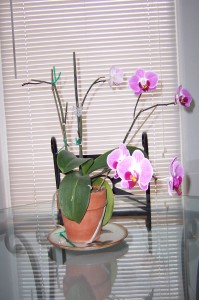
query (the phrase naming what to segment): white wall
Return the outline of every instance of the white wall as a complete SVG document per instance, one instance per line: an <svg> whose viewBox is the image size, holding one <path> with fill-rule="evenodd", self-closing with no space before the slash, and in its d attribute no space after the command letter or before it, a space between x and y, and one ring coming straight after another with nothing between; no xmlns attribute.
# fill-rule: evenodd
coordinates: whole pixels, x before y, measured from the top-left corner
<svg viewBox="0 0 199 300"><path fill-rule="evenodd" d="M184 194L191 196L199 196L199 0L177 0L177 10L178 30L179 60L180 83L191 92L194 102L190 109L184 110L182 108L182 143L183 163L186 173L184 188Z"/></svg>
<svg viewBox="0 0 199 300"><path fill-rule="evenodd" d="M9 173L8 165L7 144L6 132L5 113L4 107L3 92L3 81L2 74L1 55L1 51L0 54L0 118L1 122L0 127L0 209L4 208L9 207L11 202L10 199L10 192ZM1 47L1 42L0 45Z"/></svg>

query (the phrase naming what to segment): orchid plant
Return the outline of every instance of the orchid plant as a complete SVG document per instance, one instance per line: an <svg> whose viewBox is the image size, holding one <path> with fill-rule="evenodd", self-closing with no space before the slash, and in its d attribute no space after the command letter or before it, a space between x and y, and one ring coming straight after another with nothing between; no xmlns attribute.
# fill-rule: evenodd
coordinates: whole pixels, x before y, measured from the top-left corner
<svg viewBox="0 0 199 300"><path fill-rule="evenodd" d="M88 207L90 196L93 186L98 186L98 190L103 186L107 191L107 205L103 219L103 226L111 219L114 203L114 196L111 187L106 179L112 170L114 178L121 178L121 187L132 190L137 183L143 191L147 190L153 175L153 169L151 164L145 153L140 149L126 144L127 139L140 115L144 112L153 110L160 106L166 106L179 104L189 107L192 99L190 93L181 86L177 90L176 94L173 101L166 103L159 103L137 111L139 102L143 93L153 91L157 88L158 82L158 75L154 72L145 70L141 68L137 69L135 73L128 81L129 87L138 97L133 110L132 119L129 129L118 148L110 150L94 159L84 157L82 145L83 141L82 116L85 102L92 88L98 84L107 82L111 88L120 85L123 81L124 75L123 70L114 66L110 68L108 81L105 77L99 77L91 84L82 100L79 100L78 89L78 81L76 67L76 57L73 52L74 79L75 94L76 104L77 130L78 137L76 143L79 148L79 155L77 156L70 151L68 144L66 120L67 120L67 113L68 103L64 108L60 98L59 91L57 84L62 73L57 74L54 67L51 72L51 81L33 79L29 82L24 83L23 85L32 84L47 84L51 86L64 142L64 149L58 152L57 159L58 167L64 175L59 188L58 197L61 209L65 216L71 220L80 223ZM176 191L179 196L181 194L180 189L184 173L183 168L179 161L175 159L171 162L170 171L170 176L168 184L168 189L170 194Z"/></svg>

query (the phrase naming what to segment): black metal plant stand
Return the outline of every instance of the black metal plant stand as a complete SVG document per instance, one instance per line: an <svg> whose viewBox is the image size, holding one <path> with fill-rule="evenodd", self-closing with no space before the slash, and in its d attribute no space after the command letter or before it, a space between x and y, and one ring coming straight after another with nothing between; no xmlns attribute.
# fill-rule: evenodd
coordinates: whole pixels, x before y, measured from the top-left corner
<svg viewBox="0 0 199 300"><path fill-rule="evenodd" d="M146 193L146 202L138 200L137 198L130 193L116 187L116 184L121 180L119 179L109 178L112 182L113 186L113 193L116 195L125 195L131 200L139 204L139 205L135 207L139 209L140 210L133 209L126 211L121 210L117 210L113 211L113 216L146 216L145 223L146 221L146 226L148 231L151 231L151 211L150 190L150 183ZM52 136L51 141L51 148L53 156L55 174L56 188L59 189L60 181L60 171L57 164L57 154L58 152L56 138ZM142 136L142 145L145 153L148 158L149 158L148 144L148 140L147 133L143 131ZM63 221L61 216L61 212L59 209L57 215L57 220L59 224L63 225ZM89 155L87 157L95 158L99 155Z"/></svg>

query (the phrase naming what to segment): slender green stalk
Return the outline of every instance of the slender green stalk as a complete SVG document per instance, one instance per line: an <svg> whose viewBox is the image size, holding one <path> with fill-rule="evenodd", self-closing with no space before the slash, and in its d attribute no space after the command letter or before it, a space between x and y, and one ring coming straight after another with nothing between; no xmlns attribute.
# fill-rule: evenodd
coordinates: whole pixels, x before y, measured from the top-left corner
<svg viewBox="0 0 199 300"><path fill-rule="evenodd" d="M65 111L64 119L64 123L66 123L67 114L68 108L68 102L66 102Z"/></svg>
<svg viewBox="0 0 199 300"><path fill-rule="evenodd" d="M108 168L103 169L101 172L100 172L92 176L89 177L92 179L92 180L99 177L107 172L109 173L111 170Z"/></svg>
<svg viewBox="0 0 199 300"><path fill-rule="evenodd" d="M76 62L76 55L74 51L73 53L73 61L74 77L74 81L75 93L76 107L79 107L78 92L77 77Z"/></svg>
<svg viewBox="0 0 199 300"><path fill-rule="evenodd" d="M124 140L123 138L123 143L125 143L135 123L138 118L141 114L142 113L149 110L157 107L164 106L175 105L175 102L169 102L171 103L162 104L164 103L160 104L156 104L147 108L140 110L133 120L133 121L129 129L126 134Z"/></svg>
<svg viewBox="0 0 199 300"><path fill-rule="evenodd" d="M55 82L54 74L53 70L51 70L52 86L52 90L56 105L58 115L60 123L62 133L65 149L67 149L67 144L66 127L66 111L64 116L64 114L62 105L58 90Z"/></svg>
<svg viewBox="0 0 199 300"><path fill-rule="evenodd" d="M58 90L56 85L54 83L53 85L53 90L55 91L56 97L60 110L62 123L64 123L65 118L62 105Z"/></svg>
<svg viewBox="0 0 199 300"><path fill-rule="evenodd" d="M79 152L79 156L80 158L83 157L82 140L83 135L82 130L82 111L79 111L83 108L79 106L78 91L77 77L76 62L76 56L74 51L73 53L73 60L74 78L74 84L75 92L76 110L77 117L78 135L78 140Z"/></svg>
<svg viewBox="0 0 199 300"><path fill-rule="evenodd" d="M97 190L98 191L101 189L104 183L108 176L111 171L110 169L106 174L106 177L105 175L102 181Z"/></svg>
<svg viewBox="0 0 199 300"><path fill-rule="evenodd" d="M90 86L87 91L81 104L82 108L83 106L85 101L90 91L95 84L99 83L103 82L102 83L106 82L106 81L105 77L100 77L96 79ZM105 79L102 79L103 78Z"/></svg>
<svg viewBox="0 0 199 300"><path fill-rule="evenodd" d="M55 103L58 116L60 125L62 132L63 133L62 123L61 116L59 110L59 108L57 102L56 96L53 88L52 91Z"/></svg>
<svg viewBox="0 0 199 300"><path fill-rule="evenodd" d="M77 116L78 129L78 133L79 147L79 157L82 158L83 156L82 141L82 114L81 114Z"/></svg>
<svg viewBox="0 0 199 300"><path fill-rule="evenodd" d="M22 86L28 85L33 84L31 85L44 84L50 84L51 86L54 99L58 116L61 129L64 143L65 147L66 150L68 146L67 145L66 126L67 108L67 102L66 105L65 110L65 114L64 114L62 105L56 84L57 80L58 82L59 76L55 82L54 79L54 73L52 69L51 71L51 82L45 81L43 80L33 79L32 78L30 82L23 83Z"/></svg>
<svg viewBox="0 0 199 300"><path fill-rule="evenodd" d="M155 107L144 120L137 130L135 131L134 135L133 135L128 143L129 144L138 133L143 126L153 113L156 109L156 107Z"/></svg>
<svg viewBox="0 0 199 300"><path fill-rule="evenodd" d="M32 78L30 82L23 83L22 86L23 86L31 84L35 84L34 85L38 84L42 84L43 83L52 85L52 83L47 81L33 79ZM31 82L32 81L34 82Z"/></svg>
<svg viewBox="0 0 199 300"><path fill-rule="evenodd" d="M142 94L139 94L138 98L136 102L136 104L134 108L133 118L134 120L136 112L137 106L138 104Z"/></svg>

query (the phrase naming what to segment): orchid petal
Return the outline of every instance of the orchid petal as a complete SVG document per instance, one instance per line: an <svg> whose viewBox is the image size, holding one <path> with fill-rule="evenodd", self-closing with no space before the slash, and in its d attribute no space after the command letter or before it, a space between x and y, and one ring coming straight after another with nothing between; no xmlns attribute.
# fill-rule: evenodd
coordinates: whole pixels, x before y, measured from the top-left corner
<svg viewBox="0 0 199 300"><path fill-rule="evenodd" d="M142 190L145 191L148 189L148 184L146 185L144 185L139 182L139 185Z"/></svg>
<svg viewBox="0 0 199 300"><path fill-rule="evenodd" d="M173 186L173 179L171 176L168 182L168 192L170 196L172 196Z"/></svg>
<svg viewBox="0 0 199 300"><path fill-rule="evenodd" d="M118 163L118 160L121 154L121 151L118 149L116 149L112 151L107 157L107 162L108 166L112 169L116 169L115 164L117 161Z"/></svg>
<svg viewBox="0 0 199 300"><path fill-rule="evenodd" d="M189 107L192 101L192 97L188 90L182 87L182 85L180 85L177 89L175 96L175 104L176 104L180 103L182 106Z"/></svg>
<svg viewBox="0 0 199 300"><path fill-rule="evenodd" d="M141 165L140 167L141 171L139 181L142 185L147 185L150 181L152 177L153 173L153 169L149 160L145 158L141 161Z"/></svg>
<svg viewBox="0 0 199 300"><path fill-rule="evenodd" d="M141 91L140 87L139 86L139 78L135 75L133 76L129 79L129 84L130 88L134 91L135 94L139 94Z"/></svg>
<svg viewBox="0 0 199 300"><path fill-rule="evenodd" d="M143 160L144 156L143 152L142 152L139 150L135 150L132 155L133 158L135 158L135 160L139 163Z"/></svg>
<svg viewBox="0 0 199 300"><path fill-rule="evenodd" d="M184 169L180 162L175 160L173 163L173 168L175 172L175 175L178 176L182 177L183 179L184 175Z"/></svg>
<svg viewBox="0 0 199 300"><path fill-rule="evenodd" d="M184 169L182 165L177 159L177 157L175 157L171 162L169 168L170 176L168 182L168 191L169 195L172 195L173 192L176 192L178 195L179 197L182 193L181 190L181 186L184 175Z"/></svg>
<svg viewBox="0 0 199 300"><path fill-rule="evenodd" d="M118 163L117 167L117 171L119 176L122 180L122 186L129 187L127 188L131 189L135 186L137 182L142 190L146 190L151 179L152 178L153 170L149 160L148 159L144 157L143 153L139 150L135 150L132 155L125 158L120 162Z"/></svg>
<svg viewBox="0 0 199 300"><path fill-rule="evenodd" d="M192 97L188 90L184 88L181 89L181 94L183 94L183 95L187 100L187 101L184 105L187 107L189 107L192 100Z"/></svg>
<svg viewBox="0 0 199 300"><path fill-rule="evenodd" d="M124 180L126 179L125 176L126 172L131 168L132 162L132 156L129 156L125 158L120 162L118 163L117 170L119 177Z"/></svg>
<svg viewBox="0 0 199 300"><path fill-rule="evenodd" d="M158 76L155 72L149 71L145 72L144 70L140 68L141 69L137 69L135 75L134 75L130 78L129 83L130 88L134 91L135 94L140 94L149 90L153 90L156 88L158 80Z"/></svg>
<svg viewBox="0 0 199 300"><path fill-rule="evenodd" d="M145 73L144 69L140 68L138 70L137 68L135 75L136 73L136 77L137 76L140 78L145 77Z"/></svg>
<svg viewBox="0 0 199 300"><path fill-rule="evenodd" d="M110 73L110 78L109 83L112 88L113 85L117 85L116 86L121 84L123 80L124 73L123 72L120 68L113 66L110 68L109 75Z"/></svg>
<svg viewBox="0 0 199 300"><path fill-rule="evenodd" d="M125 156L130 156L130 153L128 149L127 149L125 144L121 144L119 147L119 148L121 151L124 157Z"/></svg>
<svg viewBox="0 0 199 300"><path fill-rule="evenodd" d="M158 81L158 75L156 73L149 71L147 72L146 73L146 77L150 82L150 84L149 89L152 90L150 89L155 89L157 85Z"/></svg>

